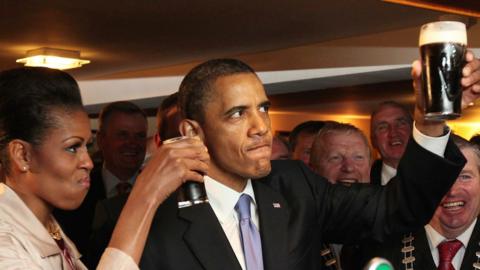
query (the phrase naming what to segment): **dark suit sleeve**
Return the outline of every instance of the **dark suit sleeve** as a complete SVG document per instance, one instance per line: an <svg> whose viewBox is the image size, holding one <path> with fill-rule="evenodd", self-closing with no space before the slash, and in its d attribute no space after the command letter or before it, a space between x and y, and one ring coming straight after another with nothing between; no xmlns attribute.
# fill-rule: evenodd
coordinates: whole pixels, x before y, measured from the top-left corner
<svg viewBox="0 0 480 270"><path fill-rule="evenodd" d="M315 175L307 172L307 180L313 188L315 206L317 210L317 221L322 231L323 238L328 242L353 243L367 239L372 239L376 241L381 241L390 235L405 232L414 231L429 221L440 201L453 184L465 163L464 157L450 139L448 143L444 158L425 150L412 139L399 166L396 177L385 187L358 184L348 188L338 185L332 185L318 179Z"/></svg>
<svg viewBox="0 0 480 270"><path fill-rule="evenodd" d="M329 186L320 194L318 202L324 202L317 207L333 219L322 217L325 235L333 240L339 240L350 243L353 239L360 240L367 238L372 238L377 241L381 241L388 235L404 232L413 231L425 224L430 220L438 204L454 182L465 163L464 157L450 139L448 143L444 159L426 150L411 139L404 156L399 165L395 178L386 187L374 187L367 185L358 185L350 189L339 188L339 186ZM326 202L321 198L332 198Z"/></svg>

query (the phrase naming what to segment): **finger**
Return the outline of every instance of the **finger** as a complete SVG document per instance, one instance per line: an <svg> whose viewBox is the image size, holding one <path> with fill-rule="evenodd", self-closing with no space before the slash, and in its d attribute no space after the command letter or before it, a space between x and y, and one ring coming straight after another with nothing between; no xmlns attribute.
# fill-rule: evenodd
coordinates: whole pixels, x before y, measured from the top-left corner
<svg viewBox="0 0 480 270"><path fill-rule="evenodd" d="M413 79L420 78L421 76L421 64L420 60L415 60L412 64L412 68L411 75Z"/></svg>
<svg viewBox="0 0 480 270"><path fill-rule="evenodd" d="M464 77L462 78L461 82L463 87L468 87L474 84L478 84L480 80L480 60L478 59L474 59L471 61L463 68L462 73Z"/></svg>
<svg viewBox="0 0 480 270"><path fill-rule="evenodd" d="M421 63L419 60L415 60L412 64L412 68L411 73L414 91L416 99L416 107L421 107L421 104L423 104L423 97L421 94L421 74L422 70Z"/></svg>
<svg viewBox="0 0 480 270"><path fill-rule="evenodd" d="M464 91L462 94L462 108L464 109L473 105L475 100L479 98L480 96L480 85L474 85L464 90L466 91Z"/></svg>
<svg viewBox="0 0 480 270"><path fill-rule="evenodd" d="M185 159L184 161L188 172L195 172L201 175L206 175L208 174L209 166L207 162L199 161L200 160Z"/></svg>
<svg viewBox="0 0 480 270"><path fill-rule="evenodd" d="M193 137L189 137L183 136L185 137L180 137L176 138L175 137L173 141L170 141L168 140L164 142L163 143L161 147L176 148L189 146L194 146L203 145L203 143L199 137L197 136ZM168 143L164 143L167 142L168 141Z"/></svg>
<svg viewBox="0 0 480 270"><path fill-rule="evenodd" d="M184 158L197 159L205 161L209 160L209 155L206 147L202 145L200 145L196 147L186 147L182 148L168 149L167 153L162 154L165 156L168 156L175 159L180 158Z"/></svg>
<svg viewBox="0 0 480 270"><path fill-rule="evenodd" d="M193 181L201 183L205 182L204 181L204 175L200 173L193 171L188 171L183 182L189 181Z"/></svg>

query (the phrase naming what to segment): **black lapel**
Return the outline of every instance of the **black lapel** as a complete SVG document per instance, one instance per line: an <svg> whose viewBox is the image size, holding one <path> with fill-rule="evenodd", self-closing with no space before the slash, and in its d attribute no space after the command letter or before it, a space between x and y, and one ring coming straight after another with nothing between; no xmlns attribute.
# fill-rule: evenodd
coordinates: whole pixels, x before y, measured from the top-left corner
<svg viewBox="0 0 480 270"><path fill-rule="evenodd" d="M466 250L461 266L461 270L467 270L474 269L473 266L474 263L477 262L477 258L476 254L480 249L480 223L477 218L476 223L468 244L466 248Z"/></svg>
<svg viewBox="0 0 480 270"><path fill-rule="evenodd" d="M201 204L190 207L179 209L179 217L184 219L190 223L184 234L184 239L194 255L196 256L205 269L212 270L222 270L229 269L236 270L241 270L241 267L215 214L209 204Z"/></svg>
<svg viewBox="0 0 480 270"><path fill-rule="evenodd" d="M424 270L431 269L437 269L433 260L433 259L426 234L425 228L421 229L419 233L415 234L414 244L415 248L414 256L415 256L417 264L416 262L414 265L414 269L426 269Z"/></svg>
<svg viewBox="0 0 480 270"><path fill-rule="evenodd" d="M262 248L264 265L264 269L277 270L287 269L288 265L288 253L287 249L288 245L288 237L287 233L288 223L288 212L286 203L280 194L261 182L263 180L254 180L252 181L259 214L260 226L260 230L262 241Z"/></svg>

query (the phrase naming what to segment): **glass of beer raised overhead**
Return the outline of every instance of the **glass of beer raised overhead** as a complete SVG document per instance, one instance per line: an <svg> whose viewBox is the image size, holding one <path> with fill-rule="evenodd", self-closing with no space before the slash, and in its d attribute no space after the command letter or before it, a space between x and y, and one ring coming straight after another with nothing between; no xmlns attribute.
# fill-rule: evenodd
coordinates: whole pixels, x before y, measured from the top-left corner
<svg viewBox="0 0 480 270"><path fill-rule="evenodd" d="M425 119L434 120L443 120L454 119L460 116L461 112L461 105L462 93L461 86L462 70L465 64L465 55L467 42L466 25L460 22L448 21L440 21L422 25L420 33L419 42L422 64L422 82L423 108L425 115Z"/></svg>

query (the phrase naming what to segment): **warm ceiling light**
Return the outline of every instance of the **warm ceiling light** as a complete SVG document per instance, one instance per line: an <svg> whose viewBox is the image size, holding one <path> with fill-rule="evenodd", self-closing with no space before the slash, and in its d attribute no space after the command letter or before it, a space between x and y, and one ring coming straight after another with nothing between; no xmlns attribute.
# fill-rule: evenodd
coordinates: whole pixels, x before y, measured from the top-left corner
<svg viewBox="0 0 480 270"><path fill-rule="evenodd" d="M382 1L387 2L409 6L428 9L460 15L480 18L480 3L476 0L413 0L384 0Z"/></svg>
<svg viewBox="0 0 480 270"><path fill-rule="evenodd" d="M50 48L46 47L27 51L27 56L28 57L16 60L17 63L22 63L26 66L36 66L45 67L63 70L81 67L83 65L91 62L88 60L80 59L80 51L75 51Z"/></svg>

